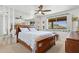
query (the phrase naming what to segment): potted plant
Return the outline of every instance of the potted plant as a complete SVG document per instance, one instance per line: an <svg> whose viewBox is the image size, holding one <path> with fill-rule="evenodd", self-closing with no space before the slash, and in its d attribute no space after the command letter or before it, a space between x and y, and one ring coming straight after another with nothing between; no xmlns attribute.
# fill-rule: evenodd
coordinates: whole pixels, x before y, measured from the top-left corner
<svg viewBox="0 0 79 59"><path fill-rule="evenodd" d="M72 19L72 23L73 31L77 31L78 29L78 17L77 16L73 16Z"/></svg>

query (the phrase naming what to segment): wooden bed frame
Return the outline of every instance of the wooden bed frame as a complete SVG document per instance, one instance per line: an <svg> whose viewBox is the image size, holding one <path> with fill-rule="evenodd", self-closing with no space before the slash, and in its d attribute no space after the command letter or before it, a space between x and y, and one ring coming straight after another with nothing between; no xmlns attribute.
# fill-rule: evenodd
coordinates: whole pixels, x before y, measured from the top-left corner
<svg viewBox="0 0 79 59"><path fill-rule="evenodd" d="M35 52L38 53L46 52L48 49L55 45L55 36L52 36L47 38L36 42L36 48ZM16 29L17 41L17 43L20 43L26 47L30 50L32 51L31 47L27 45L28 44L18 38L18 35L20 31L21 33L20 28L21 27L28 27L26 26L17 26Z"/></svg>

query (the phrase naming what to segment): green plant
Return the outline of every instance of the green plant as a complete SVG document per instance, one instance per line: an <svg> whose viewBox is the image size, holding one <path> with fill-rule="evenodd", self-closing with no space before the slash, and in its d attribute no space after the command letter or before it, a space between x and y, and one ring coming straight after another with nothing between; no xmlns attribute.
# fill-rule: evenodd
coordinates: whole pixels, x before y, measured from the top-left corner
<svg viewBox="0 0 79 59"><path fill-rule="evenodd" d="M75 21L79 18L77 16L73 16L72 19L72 21Z"/></svg>

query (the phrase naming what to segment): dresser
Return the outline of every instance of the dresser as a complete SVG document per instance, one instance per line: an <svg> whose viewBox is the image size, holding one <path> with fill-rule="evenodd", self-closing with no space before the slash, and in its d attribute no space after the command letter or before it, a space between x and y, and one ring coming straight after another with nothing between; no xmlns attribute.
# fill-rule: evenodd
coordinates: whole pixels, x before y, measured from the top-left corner
<svg viewBox="0 0 79 59"><path fill-rule="evenodd" d="M69 36L69 37L66 38L65 45L65 52L70 53L79 53L79 32L71 32Z"/></svg>

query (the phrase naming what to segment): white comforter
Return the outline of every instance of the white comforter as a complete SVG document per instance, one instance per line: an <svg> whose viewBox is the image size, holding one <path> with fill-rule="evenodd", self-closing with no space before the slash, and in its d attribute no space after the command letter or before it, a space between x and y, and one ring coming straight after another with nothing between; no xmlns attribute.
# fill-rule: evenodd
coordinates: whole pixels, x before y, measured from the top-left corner
<svg viewBox="0 0 79 59"><path fill-rule="evenodd" d="M36 41L38 41L52 36L56 34L51 33L53 32L41 31L30 31L28 32L20 32L18 38L20 39L29 45L30 45L30 46L34 51L36 47Z"/></svg>

